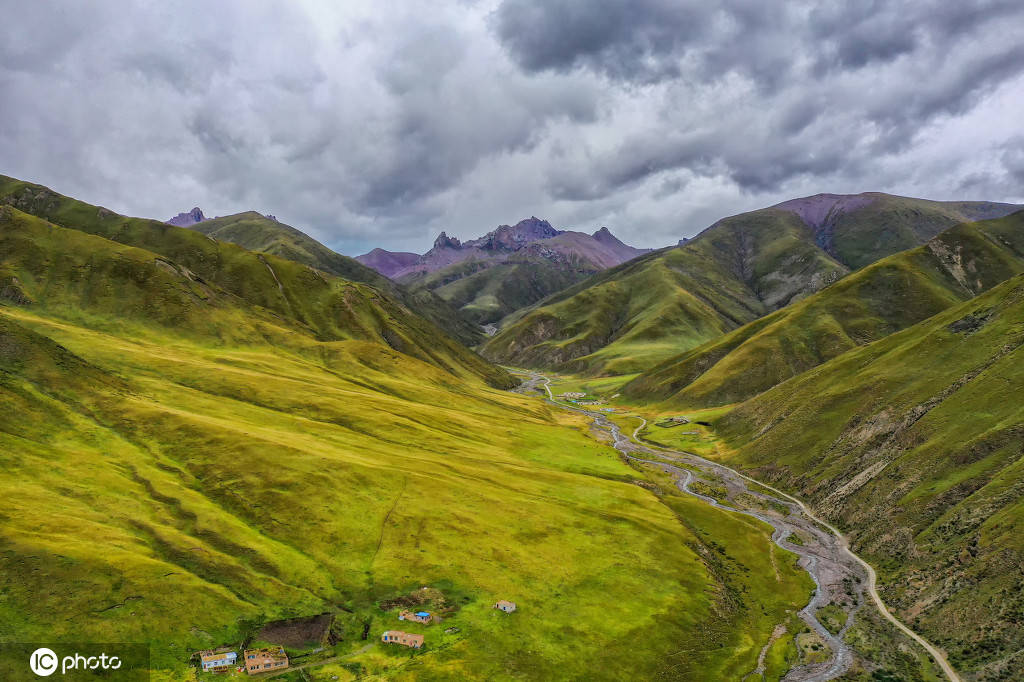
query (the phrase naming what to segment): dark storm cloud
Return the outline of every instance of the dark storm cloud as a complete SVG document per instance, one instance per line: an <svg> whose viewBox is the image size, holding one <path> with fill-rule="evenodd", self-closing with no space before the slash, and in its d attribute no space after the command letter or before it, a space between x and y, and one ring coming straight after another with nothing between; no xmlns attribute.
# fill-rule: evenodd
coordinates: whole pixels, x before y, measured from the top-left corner
<svg viewBox="0 0 1024 682"><path fill-rule="evenodd" d="M1024 68L1024 11L1019 2L766 2L741 0L712 3L675 0L519 0L437 3L427 13L416 5L387 2L177 3L129 5L111 0L83 3L0 1L0 92L1 172L25 177L123 212L164 218L199 203L211 215L253 209L273 214L350 253L374 246L424 250L439 230L466 237L534 213L563 226L590 230L606 223L628 240L654 247L696 232L718 217L813 192L879 190L943 197L966 191L991 199L1021 199L1018 116Z"/></svg>
<svg viewBox="0 0 1024 682"><path fill-rule="evenodd" d="M675 169L723 175L747 192L768 194L801 177L826 177L864 167L869 158L896 154L914 146L917 132L941 117L967 114L984 96L1024 71L1024 47L1012 36L1024 23L1024 5L1003 1L956 3L937 2L783 3L742 2L702 3L619 0L505 0L497 12L496 32L513 59L526 71L585 71L633 86L658 80L668 101L655 104L666 117L662 125L636 132L626 130L620 142L610 144L589 171L559 167L551 178L556 197L585 201ZM716 98L721 108L690 115L687 109L691 99Z"/></svg>
<svg viewBox="0 0 1024 682"><path fill-rule="evenodd" d="M536 71L547 69L566 70L579 66L586 66L626 80L659 78L678 75L677 61L690 41L709 25L712 13L699 5L669 0L505 0L497 11L497 32L516 60L525 70Z"/></svg>
<svg viewBox="0 0 1024 682"><path fill-rule="evenodd" d="M504 0L495 15L496 33L514 60L527 72L589 69L617 81L642 84L686 76L708 80L731 70L741 70L769 83L788 69L787 40L780 32L792 27L788 18L792 10L784 5L744 0L721 4L686 0Z"/></svg>

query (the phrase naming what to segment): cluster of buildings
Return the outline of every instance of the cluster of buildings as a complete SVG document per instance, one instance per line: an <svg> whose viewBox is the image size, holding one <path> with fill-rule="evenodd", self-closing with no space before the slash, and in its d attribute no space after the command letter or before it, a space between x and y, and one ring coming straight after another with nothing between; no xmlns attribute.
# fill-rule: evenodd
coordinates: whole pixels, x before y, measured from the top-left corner
<svg viewBox="0 0 1024 682"><path fill-rule="evenodd" d="M667 417L656 423L656 425L665 428L671 428L690 423L689 419L683 416L675 416L673 417Z"/></svg>
<svg viewBox="0 0 1024 682"><path fill-rule="evenodd" d="M397 644L416 649L422 648L424 641L424 635L395 630L388 630L381 635L381 642L388 644ZM439 620L436 615L425 611L413 612L405 610L399 613L399 620L417 622L425 624L430 624ZM505 613L512 613L516 611L517 607L516 603L506 600L500 600L494 604L494 608Z"/></svg>
<svg viewBox="0 0 1024 682"><path fill-rule="evenodd" d="M381 637L382 642L388 644L397 644L416 649L422 648L425 639L423 634L410 633L398 630L388 630L383 633ZM417 622L423 624L431 624L436 620L440 620L436 615L426 611L421 611L413 612L409 610L404 610L399 613L398 620Z"/></svg>
<svg viewBox="0 0 1024 682"><path fill-rule="evenodd" d="M582 392L565 392L557 396L561 399L576 405L585 406L601 405L606 401L593 399L589 400L584 400L586 394Z"/></svg>
<svg viewBox="0 0 1024 682"><path fill-rule="evenodd" d="M250 675L260 673L285 669L289 664L288 658L283 648L279 646L244 650L242 664L239 670L243 668ZM205 672L228 672L238 664L238 657L234 650L222 650L199 651L200 668Z"/></svg>
<svg viewBox="0 0 1024 682"><path fill-rule="evenodd" d="M244 650L241 663L236 652L226 648L198 652L201 671L218 673L229 672L237 666L239 673L244 669L249 675L286 669L289 665L288 657L283 647L274 646L262 648ZM388 644L396 644L415 649L422 649L425 639L424 635L396 630L388 630L381 635L381 642ZM416 611L404 610L399 613L398 620L415 622L428 625L441 620L436 615L426 611ZM507 614L517 611L517 603L506 600L499 600L492 607ZM457 632L455 628L448 629Z"/></svg>

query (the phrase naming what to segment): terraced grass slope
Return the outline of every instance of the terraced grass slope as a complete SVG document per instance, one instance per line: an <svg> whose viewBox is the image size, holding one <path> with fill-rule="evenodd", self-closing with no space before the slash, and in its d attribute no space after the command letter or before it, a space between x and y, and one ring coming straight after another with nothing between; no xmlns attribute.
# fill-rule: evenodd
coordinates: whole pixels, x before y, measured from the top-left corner
<svg viewBox="0 0 1024 682"><path fill-rule="evenodd" d="M920 244L945 229L967 220L1003 216L1021 207L987 202L935 202L873 193L861 195L818 195L723 219L683 245L602 273L541 302L537 307L504 321L502 330L483 347L484 356L506 363L588 374L626 374L645 370L775 310L806 297L849 272L879 258ZM743 300L742 311L732 317L720 314L719 308L735 309L735 300ZM614 316L596 312L610 309L622 311ZM695 308L693 298L705 304ZM650 270L640 274L636 266Z"/></svg>
<svg viewBox="0 0 1024 682"><path fill-rule="evenodd" d="M748 400L717 421L718 432L736 449L731 462L807 497L835 523L852 535L854 547L878 568L884 597L907 620L948 651L951 662L971 680L1011 680L1024 676L1024 472L1024 360L1024 275L1018 275L978 296L876 342L852 350Z"/></svg>
<svg viewBox="0 0 1024 682"><path fill-rule="evenodd" d="M412 291L398 284L354 259L335 252L299 230L253 211L206 220L189 226L195 230L221 241L231 242L251 251L266 253L307 265L352 281L366 283L386 293L435 324L466 345L472 346L483 340L483 334L477 325L461 315L441 298L426 290Z"/></svg>
<svg viewBox="0 0 1024 682"><path fill-rule="evenodd" d="M585 421L484 384L490 376L435 339L433 348L420 347L420 324L378 291L273 256L251 253L192 231L121 217L29 189L12 197L50 217L47 221L5 205L0 211L0 482L0 641L150 641L156 680L186 679L192 650L240 642L265 620L334 611L344 639L330 650L335 662L305 671L313 679L350 679L367 675L418 678L739 678L752 669L774 626L807 601L810 585L789 554L772 553L766 527L682 497L666 507L611 450L588 437ZM380 644L379 633L399 624L379 604L427 585L443 590L456 607L444 626L425 627L426 649L413 654ZM515 599L520 611L508 617L490 607L499 598Z"/></svg>
<svg viewBox="0 0 1024 682"><path fill-rule="evenodd" d="M1000 219L963 224L945 231L924 245L883 259L855 272L814 295L666 361L637 377L623 388L623 393L634 399L665 401L668 405L693 407L722 405L742 401L845 352L912 325L984 291L1014 275L1024 272L1024 211Z"/></svg>
<svg viewBox="0 0 1024 682"><path fill-rule="evenodd" d="M238 302L264 311L325 341L358 338L384 341L395 349L429 361L455 373L473 372L496 385L509 386L515 382L503 371L496 368L385 293L365 285L337 278L302 264L274 256L250 252L233 244L219 241L195 231L145 219L129 218L65 197L41 186L10 179L0 181L0 202L17 208L4 211L5 238L22 239L23 250L12 246L5 255L25 261L22 279L27 284L31 276L50 277L63 264L33 257L32 240L48 233L61 235L53 238L54 249L65 236L71 243L81 238L61 232L59 226L67 225L110 241L143 249L155 255L137 274L137 285L145 290L154 269L165 268L204 292L196 298L210 297L221 303ZM61 285L88 281L90 248L99 248L100 241L62 254L72 262L84 262L81 270L64 273ZM112 306L126 305L119 290L105 285L102 298ZM174 311L155 310L154 316L186 315L193 310L186 300ZM226 324L216 330L230 339L235 332ZM29 220L28 212L55 225L51 230L45 222Z"/></svg>

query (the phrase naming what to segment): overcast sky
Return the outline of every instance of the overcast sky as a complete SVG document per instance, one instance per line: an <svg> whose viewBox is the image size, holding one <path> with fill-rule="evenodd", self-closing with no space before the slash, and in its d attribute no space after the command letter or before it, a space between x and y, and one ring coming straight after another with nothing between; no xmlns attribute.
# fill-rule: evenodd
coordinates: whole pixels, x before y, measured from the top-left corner
<svg viewBox="0 0 1024 682"><path fill-rule="evenodd" d="M696 233L718 218L816 192L882 191L929 198L1024 201L1024 4L1018 0L928 0L917 2L766 2L762 0L524 0L441 2L208 0L189 2L0 0L0 173L44 183L60 192L128 214L164 219L198 205L210 216L252 209L272 214L352 256L376 245L395 250L425 251L440 230L465 239L531 215L547 218L558 228L592 231L603 225L637 246L662 246Z"/></svg>

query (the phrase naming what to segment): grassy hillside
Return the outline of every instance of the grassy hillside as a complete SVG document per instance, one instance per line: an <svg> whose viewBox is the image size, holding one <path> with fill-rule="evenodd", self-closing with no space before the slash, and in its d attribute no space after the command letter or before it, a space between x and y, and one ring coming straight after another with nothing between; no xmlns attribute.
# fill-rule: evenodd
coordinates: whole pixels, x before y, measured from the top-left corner
<svg viewBox="0 0 1024 682"><path fill-rule="evenodd" d="M383 291L328 275L305 265L273 256L255 253L189 229L171 226L152 220L125 217L58 194L40 186L7 178L0 180L0 204L8 204L20 210L4 212L4 220L11 224L10 238L18 236L14 226L41 234L49 227L44 223L27 220L26 212L56 226L67 226L117 243L137 247L162 257L151 261L149 270L170 265L178 277L208 291L218 300L233 297L311 332L322 340L371 338L383 341L398 350L429 361L454 372L469 371L485 377L496 385L511 386L511 377L486 362ZM30 258L32 249L11 250L11 257ZM50 263L42 260L30 265L37 271L47 273ZM80 249L69 253L72 258L88 260L89 251ZM109 291L107 298L116 305L117 291ZM66 282L78 282L79 275L66 277ZM214 289L224 292L228 297L216 296ZM143 284L147 275L138 276Z"/></svg>
<svg viewBox="0 0 1024 682"><path fill-rule="evenodd" d="M649 362L669 356L682 344L697 345L763 313L764 309L758 300L723 268L690 250L673 249L654 256L645 256L605 272L554 297L505 328L486 343L482 350L484 356L495 361L520 366L556 368L562 372L623 374L638 371ZM716 296L705 296L701 292L715 290Z"/></svg>
<svg viewBox="0 0 1024 682"><path fill-rule="evenodd" d="M547 260L523 257L496 264L479 260L464 261L432 273L418 273L401 280L416 291L432 292L456 308L467 318L479 324L496 322L520 309L526 308L556 292L562 290L594 273L594 269L582 270L556 265Z"/></svg>
<svg viewBox="0 0 1024 682"><path fill-rule="evenodd" d="M330 648L333 662L306 671L315 680L373 675L413 678L740 678L753 668L775 625L807 601L811 585L789 555L769 552L767 527L674 495L667 505L610 449L590 439L584 421L484 384L490 376L434 336L432 348L421 336L431 330L371 287L331 277L289 260L255 254L187 230L115 216L28 189L12 196L48 217L48 221L5 206L0 211L0 483L5 512L0 515L0 639L7 641L149 641L157 679L185 679L191 651L221 644L237 645L266 620L331 611L343 640ZM400 625L387 602L426 585L443 591L450 607L445 625L425 628L426 649L413 654L379 644L380 632ZM521 610L509 617L490 608L497 598L515 599ZM56 225L82 224L89 233Z"/></svg>
<svg viewBox="0 0 1024 682"><path fill-rule="evenodd" d="M1024 270L1024 211L1001 219L960 225L944 232L924 246L885 258L852 274L812 296L675 357L646 372L625 386L622 392L634 399L666 401L673 405L690 407L728 404L744 400L847 351L914 324L967 299Z"/></svg>
<svg viewBox="0 0 1024 682"><path fill-rule="evenodd" d="M847 270L814 245L807 230L793 215L781 211L764 213L754 219L722 221L719 226L684 246L656 252L601 273L544 301L541 306L510 322L482 348L485 357L514 365L542 367L585 374L625 374L641 371L680 352L717 337L833 280Z"/></svg>
<svg viewBox="0 0 1024 682"><path fill-rule="evenodd" d="M641 372L725 333L816 292L854 269L893 253L919 245L945 229L964 221L1005 215L1019 206L986 202L936 202L873 193L862 195L819 195L720 220L685 245L663 251L597 275L504 322L502 331L484 345L484 355L500 362L594 375ZM725 308L739 313L731 316L714 311ZM736 311L736 300L743 300L742 311ZM640 274L634 264L649 270ZM705 306L692 305L695 298Z"/></svg>
<svg viewBox="0 0 1024 682"><path fill-rule="evenodd" d="M481 330L438 297L427 291L410 291L354 259L335 252L299 230L252 211L213 219L194 224L191 228L219 240L237 244L248 250L271 254L310 266L352 281L365 283L387 293L414 311L432 322L466 345L475 345L484 338Z"/></svg>
<svg viewBox="0 0 1024 682"><path fill-rule="evenodd" d="M855 548L878 567L886 601L896 606L901 616L950 652L950 661L974 680L1017 680L1024 672L1024 617L1024 403L1019 399L1024 385L1024 276L1018 275L982 294L886 338L848 352L741 404L717 422L719 432L735 450L732 462L800 493L852 535Z"/></svg>
<svg viewBox="0 0 1024 682"><path fill-rule="evenodd" d="M859 268L888 255L917 246L956 224L1002 217L1023 207L1002 203L970 201L931 201L872 192L854 196L866 200L854 210L832 210L815 226L817 241L835 258L853 269Z"/></svg>

